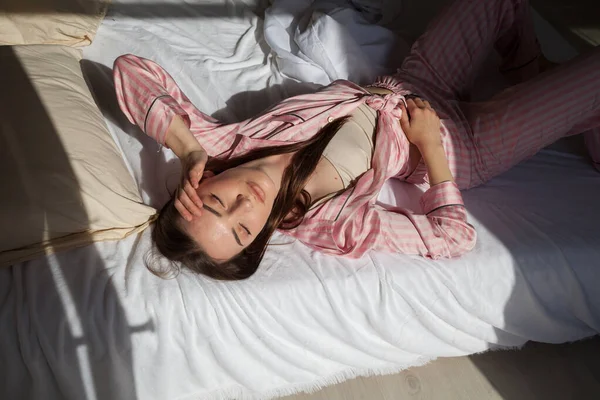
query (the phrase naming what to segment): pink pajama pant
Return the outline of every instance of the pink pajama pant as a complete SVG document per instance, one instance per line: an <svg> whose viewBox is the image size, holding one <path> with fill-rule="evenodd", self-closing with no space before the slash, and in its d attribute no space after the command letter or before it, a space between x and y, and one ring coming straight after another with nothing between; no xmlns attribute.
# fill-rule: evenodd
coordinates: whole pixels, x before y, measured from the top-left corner
<svg viewBox="0 0 600 400"><path fill-rule="evenodd" d="M428 28L427 32L416 41L409 56L404 61L396 77L424 90L423 97L440 106L440 118L449 120L445 127L454 142L446 146L452 169L459 187L466 189L483 183L533 155L544 147L563 137L584 132L586 145L596 167L600 169L600 46L552 70L537 75L540 50L533 28L529 5L526 0L458 0L444 11ZM493 47L502 58L501 71L511 71L523 77L524 82L511 87L486 101L474 103L463 101L478 69Z"/></svg>

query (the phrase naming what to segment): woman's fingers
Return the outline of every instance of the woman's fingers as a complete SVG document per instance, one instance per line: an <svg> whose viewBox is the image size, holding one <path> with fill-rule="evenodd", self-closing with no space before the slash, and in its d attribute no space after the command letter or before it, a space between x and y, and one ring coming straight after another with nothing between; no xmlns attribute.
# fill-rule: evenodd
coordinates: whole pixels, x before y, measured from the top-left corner
<svg viewBox="0 0 600 400"><path fill-rule="evenodd" d="M414 108L415 107L422 109L428 109L434 111L429 102L429 101L423 99L418 97L414 97L407 100L407 104L408 104L410 109L410 103L414 104Z"/></svg>
<svg viewBox="0 0 600 400"><path fill-rule="evenodd" d="M189 179L192 184L193 189L197 189L200 181L202 177L202 174L204 170L204 168L199 166L194 166L189 172Z"/></svg>
<svg viewBox="0 0 600 400"><path fill-rule="evenodd" d="M407 106L407 110L408 108L409 112L413 110L414 109L418 108L418 107L414 99L412 98L410 98L406 100Z"/></svg>
<svg viewBox="0 0 600 400"><path fill-rule="evenodd" d="M431 109L429 102L420 98L416 98L415 101L416 104L419 108L424 109L428 108Z"/></svg>
<svg viewBox="0 0 600 400"><path fill-rule="evenodd" d="M400 122L401 128L405 131L406 131L411 128L410 127L410 123L408 115L408 112L404 104L401 104L400 107L402 111L401 117L400 118Z"/></svg>
<svg viewBox="0 0 600 400"><path fill-rule="evenodd" d="M183 218L188 222L192 220L193 216L185 207L179 199L180 198L176 198L174 202L175 207Z"/></svg>
<svg viewBox="0 0 600 400"><path fill-rule="evenodd" d="M194 180L185 180L183 184L183 189L188 196L198 207L202 207L203 204L196 191L196 189L198 186L197 180L196 182L195 178ZM199 177L198 180L200 179Z"/></svg>
<svg viewBox="0 0 600 400"><path fill-rule="evenodd" d="M197 189L199 181L200 181L200 177L197 173L197 172L192 169L192 170L189 171L188 176L189 181L194 189Z"/></svg>
<svg viewBox="0 0 600 400"><path fill-rule="evenodd" d="M184 172L184 180L189 179L193 188L198 188L199 182L201 180L208 157L205 151L202 149L200 150L196 150L189 153L181 159Z"/></svg>
<svg viewBox="0 0 600 400"><path fill-rule="evenodd" d="M202 203L192 187L190 181L184 183L183 187L179 188L177 197L175 201L175 206L180 213L187 221L191 221L195 217L202 215ZM195 202L191 197L190 199L190 192L193 192L193 197L197 199Z"/></svg>
<svg viewBox="0 0 600 400"><path fill-rule="evenodd" d="M198 216L202 213L201 209L203 204L195 190L191 185L190 181L185 181L180 191L179 197L182 202L191 213Z"/></svg>

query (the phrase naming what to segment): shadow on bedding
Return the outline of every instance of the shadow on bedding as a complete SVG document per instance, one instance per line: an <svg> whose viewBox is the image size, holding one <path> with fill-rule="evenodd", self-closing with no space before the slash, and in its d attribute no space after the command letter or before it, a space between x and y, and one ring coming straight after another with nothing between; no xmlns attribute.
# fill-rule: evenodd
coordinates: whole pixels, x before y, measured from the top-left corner
<svg viewBox="0 0 600 400"><path fill-rule="evenodd" d="M576 341L598 334L600 327L597 289L600 282L598 271L600 255L600 217L596 211L600 192L600 176L585 156L548 150L521 164L483 186L467 191L463 194L467 208L480 226L478 251L492 260L500 259L512 263L505 276L498 276L496 288L489 286L490 293L497 291L498 301L504 302L502 315L492 321L500 349L523 345L527 341L559 344ZM570 391L576 386L572 383L580 379L565 362L576 358L568 354L581 346L562 345L547 351L536 343L528 343L530 350L525 354L518 352L488 353L471 357L473 363L504 399L523 398L522 389L527 388L527 398L592 398L589 383L578 388L579 396ZM582 368L586 379L592 371L597 379L600 368L596 357L586 357L585 343L579 351L581 363L573 368ZM596 340L588 349L599 348ZM506 250L510 253L511 261L506 260ZM499 307L490 300L490 307ZM506 295L502 292L508 287L510 291Z"/></svg>
<svg viewBox="0 0 600 400"><path fill-rule="evenodd" d="M76 250L64 258L65 253L6 268L0 272L4 281L1 285L4 297L0 299L0 324L2 331L0 346L0 392L5 399L137 399L131 354L131 337L135 330L144 330L148 327L131 328L103 260L93 246L88 246L84 251ZM69 185L63 185L63 180L75 180L69 160L51 120L20 62L10 46L2 47L3 62L0 68L2 76L11 80L10 84L5 82L0 93L2 140L14 135L32 136L27 145L29 153L21 170L1 173L28 174L28 163L35 163L38 156L48 159L72 176L58 176L51 186L56 190L69 190L65 195L71 205L66 212L79 220L86 220L86 210L75 205L82 203L79 192ZM41 242L45 231L53 229L53 218L46 218L57 210L43 210L33 216L23 217L31 231L39 232ZM15 190L37 190L30 187L20 187ZM41 191L35 195L42 199L45 194ZM35 145L43 140L43 148Z"/></svg>

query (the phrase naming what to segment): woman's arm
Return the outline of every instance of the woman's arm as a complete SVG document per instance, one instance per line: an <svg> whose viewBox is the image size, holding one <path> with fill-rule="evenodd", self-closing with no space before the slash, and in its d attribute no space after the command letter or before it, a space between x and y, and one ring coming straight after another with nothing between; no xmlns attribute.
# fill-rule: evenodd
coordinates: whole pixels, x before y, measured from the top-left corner
<svg viewBox="0 0 600 400"><path fill-rule="evenodd" d="M147 134L159 143L169 147L181 145L188 147L192 145L190 134L194 136L196 141L200 141L203 147L209 155L216 155L228 150L235 140L235 136L230 133L235 130L233 126L222 124L198 110L181 90L173 79L161 66L150 60L129 54L118 57L115 61L113 73L116 93L119 106L130 122L136 124ZM174 131L179 134L177 138L169 138Z"/></svg>
<svg viewBox="0 0 600 400"><path fill-rule="evenodd" d="M416 254L435 259L459 256L469 251L475 246L477 234L473 226L469 224L461 193L453 179L441 141L439 119L433 110L423 101L423 110L418 109L417 102L410 100L408 104L411 115L410 120L404 107L400 123L408 140L417 147L427 165L431 186L420 198L421 212L417 213L402 207L382 207L376 204L364 203L359 206L348 205L343 208L340 215L334 220L307 217L293 235L299 239L326 253L354 257L360 257L371 250L405 254Z"/></svg>
<svg viewBox="0 0 600 400"><path fill-rule="evenodd" d="M166 131L166 139L165 143L180 159L184 159L189 153L196 151L205 151L203 147L192 133L185 122L179 115L175 115Z"/></svg>
<svg viewBox="0 0 600 400"><path fill-rule="evenodd" d="M133 55L127 54L117 58L114 63L113 74L117 98L120 108L131 122L139 126L143 131L162 145L166 144L167 129L170 125L174 116L178 115L185 119L186 125L190 126L189 116L182 106L181 102L186 102L187 98L183 94L170 76L156 63Z"/></svg>
<svg viewBox="0 0 600 400"><path fill-rule="evenodd" d="M400 207L385 209L375 205L365 208L358 224L353 222L346 224L343 234L338 236L338 248L351 248L354 255L360 255L369 249L389 251L407 254L418 254L432 258L459 256L472 249L476 241L476 230L467 221L467 216L461 193L454 181L441 140L439 118L428 102L418 99L409 99L399 122L409 142L417 147L427 167L430 185L430 189L425 192L421 199L422 215L412 213ZM350 247L347 241L354 242Z"/></svg>
<svg viewBox="0 0 600 400"><path fill-rule="evenodd" d="M123 55L114 62L114 77L116 94L121 109L131 122L138 125L144 132L160 143L167 146L180 158L182 166L182 179L174 205L187 221L202 214L202 203L195 190L201 180L208 157L208 153L200 143L199 138L206 142L213 154L222 150L231 143L227 130L219 130L220 125L216 121L197 110L183 93L169 74L156 63L133 55ZM193 124L194 133L190 130Z"/></svg>
<svg viewBox="0 0 600 400"><path fill-rule="evenodd" d="M435 259L459 256L469 251L475 246L477 234L473 226L469 224L461 193L453 179L444 150L441 144L439 120L432 110L425 111L413 110L410 121L404 116L405 120L401 122L407 138L418 147L427 166L431 186L420 198L421 213L416 213L401 207L384 208L376 204L366 204L358 209L349 208L343 210L337 222L324 222L317 219L307 219L301 224L304 228L297 237L308 243L319 243L320 250L333 254L360 257L370 250L407 254L416 254ZM332 243L324 243L323 231L332 231ZM409 107L416 107L416 103L409 102Z"/></svg>
<svg viewBox="0 0 600 400"><path fill-rule="evenodd" d="M400 121L401 126L409 142L417 147L427 168L430 185L433 186L443 182L454 181L448 162L446 154L442 144L440 132L440 122L439 118L428 102L418 98L407 100L407 107L402 106L402 115Z"/></svg>
<svg viewBox="0 0 600 400"><path fill-rule="evenodd" d="M320 221L305 220L307 236L314 235L315 237L297 237L308 243L319 243L323 241L322 231L331 229L334 243L320 247L323 252L357 258L371 250L403 254L414 254L434 259L456 257L471 251L476 244L477 234L475 228L468 223L466 210L459 190L454 182L443 182L432 187L424 193L420 201L422 213L416 213L401 207L384 208L376 204L368 204L358 210L350 210L351 214L338 218L344 223L333 227L319 226Z"/></svg>
<svg viewBox="0 0 600 400"><path fill-rule="evenodd" d="M166 138L166 145L180 158L182 167L182 180L177 197L174 204L176 208L179 212L187 221L191 221L194 217L202 215L202 208L203 204L196 191L203 174L205 166L208 160L208 156L205 150L191 132L181 116L175 115L167 129Z"/></svg>
<svg viewBox="0 0 600 400"><path fill-rule="evenodd" d="M427 168L430 186L434 186L444 182L453 182L454 180L450 170L445 150L441 144L430 145L419 148L420 153Z"/></svg>

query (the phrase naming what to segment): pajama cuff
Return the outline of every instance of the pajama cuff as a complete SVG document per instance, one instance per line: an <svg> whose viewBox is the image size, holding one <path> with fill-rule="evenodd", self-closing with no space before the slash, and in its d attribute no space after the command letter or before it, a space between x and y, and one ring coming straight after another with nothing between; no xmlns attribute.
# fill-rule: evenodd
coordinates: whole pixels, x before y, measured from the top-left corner
<svg viewBox="0 0 600 400"><path fill-rule="evenodd" d="M428 214L446 206L464 206L463 198L455 182L449 181L440 183L429 188L422 196L420 202L424 214Z"/></svg>
<svg viewBox="0 0 600 400"><path fill-rule="evenodd" d="M144 131L162 145L166 146L166 140L167 130L174 116L178 115L182 117L188 128L190 127L190 120L188 115L185 111L174 98L168 95L161 95L154 99L147 112L144 123Z"/></svg>

